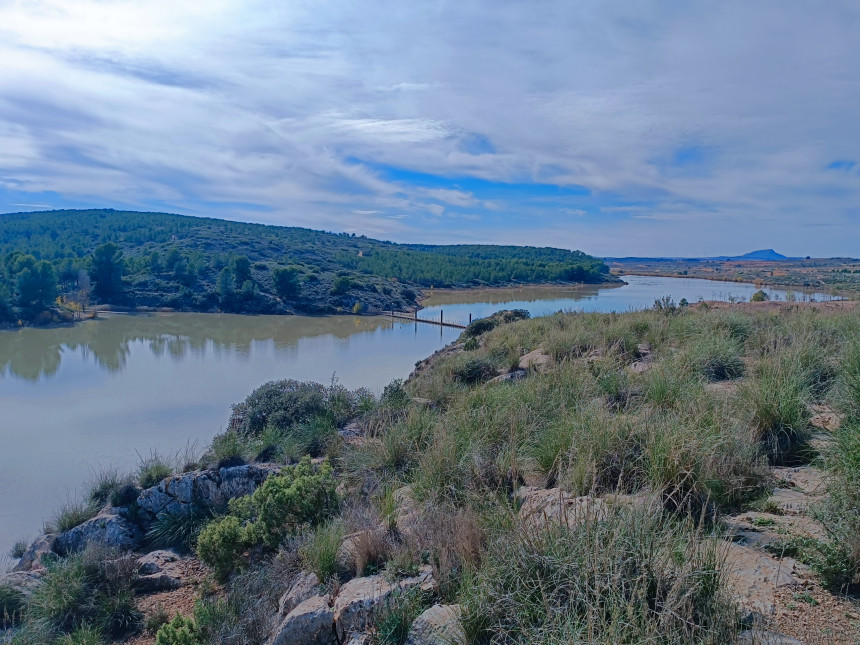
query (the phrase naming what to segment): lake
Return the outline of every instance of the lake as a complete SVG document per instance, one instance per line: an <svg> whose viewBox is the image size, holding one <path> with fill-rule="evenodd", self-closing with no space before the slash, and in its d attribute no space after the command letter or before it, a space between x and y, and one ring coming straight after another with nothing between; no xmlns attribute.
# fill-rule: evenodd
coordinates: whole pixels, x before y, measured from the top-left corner
<svg viewBox="0 0 860 645"><path fill-rule="evenodd" d="M416 362L456 339L461 330L368 316L311 317L176 313L168 314L109 315L70 327L43 329L28 328L0 333L0 553L6 553L16 539L35 537L56 508L86 489L86 481L102 466L131 471L152 449L171 456L194 444L201 450L226 425L232 404L241 400L253 389L268 380L290 378L328 383L334 378L348 388L367 387L378 393L394 378L406 378ZM692 279L623 276L629 284L620 287L534 288L434 292L425 302L421 317L465 322L503 308L525 308L535 316L566 310L622 312L650 307L655 299L669 294L676 300L749 298L757 286ZM784 300L783 291L764 289Z"/></svg>

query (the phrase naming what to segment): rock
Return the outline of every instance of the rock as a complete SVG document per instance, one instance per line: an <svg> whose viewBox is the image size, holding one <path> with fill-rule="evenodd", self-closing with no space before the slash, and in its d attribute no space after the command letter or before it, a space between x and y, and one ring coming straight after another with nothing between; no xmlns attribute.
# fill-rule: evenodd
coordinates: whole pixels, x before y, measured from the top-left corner
<svg viewBox="0 0 860 645"><path fill-rule="evenodd" d="M135 583L136 590L145 594L176 589L184 585L183 572L180 566L181 558L177 553L169 550L160 550L149 553L136 561L138 576Z"/></svg>
<svg viewBox="0 0 860 645"><path fill-rule="evenodd" d="M412 397L411 401L416 405L422 407L431 408L431 409L435 407L435 403L429 399L418 397Z"/></svg>
<svg viewBox="0 0 860 645"><path fill-rule="evenodd" d="M577 497L571 495L558 488L546 489L526 486L522 486L516 493L517 499L521 501L519 516L525 523L535 527L541 527L551 522L564 522L570 527L576 526L588 517L604 517L608 506L604 500L587 496Z"/></svg>
<svg viewBox="0 0 860 645"><path fill-rule="evenodd" d="M552 357L545 353L544 349L537 349L522 356L519 362L519 369L528 371L532 369L539 372L544 372L552 366L553 362Z"/></svg>
<svg viewBox="0 0 860 645"><path fill-rule="evenodd" d="M345 645L368 645L372 642L369 634L363 633L352 635Z"/></svg>
<svg viewBox="0 0 860 645"><path fill-rule="evenodd" d="M219 509L224 509L230 499L251 494L271 475L279 472L280 467L269 464L249 464L216 470L194 471L167 478L157 485L142 492L137 501L141 517L145 523L150 523L163 513L177 515L190 512L196 507Z"/></svg>
<svg viewBox="0 0 860 645"><path fill-rule="evenodd" d="M430 593L436 586L430 567L423 567L417 576L390 583L383 575L378 575L356 578L342 586L333 604L335 628L338 639L342 642L354 634L361 633L369 626L374 612L378 606L390 600L395 594L414 589Z"/></svg>
<svg viewBox="0 0 860 645"><path fill-rule="evenodd" d="M92 543L124 551L130 551L136 549L142 541L143 535L139 527L117 513L115 509L106 508L97 515L83 523L56 537L54 544L54 550L61 554L68 554L82 549L88 544Z"/></svg>
<svg viewBox="0 0 860 645"><path fill-rule="evenodd" d="M528 373L525 369L518 369L495 377L486 382L489 384L508 382L514 382L527 377Z"/></svg>
<svg viewBox="0 0 860 645"><path fill-rule="evenodd" d="M301 571L294 579L291 586L282 596L279 601L279 606L278 619L281 620L297 606L314 596L318 594L320 582L316 574L311 572Z"/></svg>
<svg viewBox="0 0 860 645"><path fill-rule="evenodd" d="M0 574L0 587L8 587L20 593L25 599L29 598L42 582L41 573L33 571L15 571L4 574Z"/></svg>
<svg viewBox="0 0 860 645"><path fill-rule="evenodd" d="M43 556L54 554L53 547L55 539L55 535L42 535L31 543L31 544L11 571L21 571L40 570L44 569Z"/></svg>
<svg viewBox="0 0 860 645"><path fill-rule="evenodd" d="M778 587L794 585L799 585L803 582L795 576L801 568L797 562L791 558L775 559L750 547L732 543L727 551L726 566L729 574L727 578L729 588L738 603L745 609L768 616L773 613L775 606L775 592Z"/></svg>
<svg viewBox="0 0 860 645"><path fill-rule="evenodd" d="M172 563L178 562L181 558L178 554L170 550L158 550L149 553L137 559L138 573L142 575L150 575L163 572Z"/></svg>
<svg viewBox="0 0 860 645"><path fill-rule="evenodd" d="M421 515L419 507L414 498L414 489L410 484L396 489L393 493L395 508L394 512L396 528L402 534L407 535L414 532L416 526L420 520Z"/></svg>
<svg viewBox="0 0 860 645"><path fill-rule="evenodd" d="M342 428L338 429L338 434L343 438L347 440L355 439L361 437L365 434L363 428L357 422L353 421Z"/></svg>
<svg viewBox="0 0 860 645"><path fill-rule="evenodd" d="M650 361L644 360L640 360L632 363L629 367L630 372L634 374L641 374L646 372L652 369L653 365Z"/></svg>
<svg viewBox="0 0 860 645"><path fill-rule="evenodd" d="M334 614L331 604L331 598L328 594L324 596L316 595L302 602L286 615L274 632L272 637L267 641L267 645L336 645L337 641L335 637L334 626Z"/></svg>
<svg viewBox="0 0 860 645"><path fill-rule="evenodd" d="M436 604L422 613L412 624L405 645L466 645L467 639L460 622L461 610L460 605L444 605Z"/></svg>

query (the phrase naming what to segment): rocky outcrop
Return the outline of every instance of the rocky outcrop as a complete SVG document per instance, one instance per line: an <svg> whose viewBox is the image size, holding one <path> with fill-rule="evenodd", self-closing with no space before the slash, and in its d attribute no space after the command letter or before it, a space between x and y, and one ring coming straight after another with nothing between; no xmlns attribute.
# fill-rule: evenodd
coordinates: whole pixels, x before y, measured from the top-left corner
<svg viewBox="0 0 860 645"><path fill-rule="evenodd" d="M55 536L46 534L39 537L33 541L14 567L11 571L23 571L40 570L44 569L43 557L54 553L53 548Z"/></svg>
<svg viewBox="0 0 860 645"><path fill-rule="evenodd" d="M486 382L492 384L508 382L515 382L527 377L528 373L525 369L518 369L495 377Z"/></svg>
<svg viewBox="0 0 860 645"><path fill-rule="evenodd" d="M425 611L412 623L405 645L466 645L467 640L460 621L462 611L460 605L444 605L436 604Z"/></svg>
<svg viewBox="0 0 860 645"><path fill-rule="evenodd" d="M299 605L314 596L318 594L320 582L316 574L311 572L301 571L294 579L291 586L282 596L279 601L278 622L282 621L289 613Z"/></svg>
<svg viewBox="0 0 860 645"><path fill-rule="evenodd" d="M571 527L576 526L588 517L604 517L607 510L607 503L602 499L586 496L576 497L558 488L546 489L524 486L517 490L516 497L521 504L519 514L525 525L540 528L549 523L565 523Z"/></svg>
<svg viewBox="0 0 860 645"><path fill-rule="evenodd" d="M370 624L374 613L378 607L389 601L397 594L414 589L427 592L434 591L435 584L430 567L423 567L417 576L390 583L382 574L353 579L341 587L333 605L336 636L343 642L353 635L363 633Z"/></svg>
<svg viewBox="0 0 860 645"><path fill-rule="evenodd" d="M142 520L146 523L151 523L160 514L178 515L190 512L196 508L224 509L230 499L253 493L269 476L278 472L280 467L270 464L249 464L216 470L194 471L167 478L157 485L142 492L137 501Z"/></svg>
<svg viewBox="0 0 860 645"><path fill-rule="evenodd" d="M336 641L334 630L334 614L331 604L331 597L327 595L318 595L310 598L301 603L286 615L274 632L273 636L267 641L267 645L335 645Z"/></svg>
<svg viewBox="0 0 860 645"><path fill-rule="evenodd" d="M81 550L89 544L95 544L123 551L135 550L141 543L143 539L143 533L137 525L119 514L118 510L108 507L92 518L56 537L52 547L57 553L66 554Z"/></svg>

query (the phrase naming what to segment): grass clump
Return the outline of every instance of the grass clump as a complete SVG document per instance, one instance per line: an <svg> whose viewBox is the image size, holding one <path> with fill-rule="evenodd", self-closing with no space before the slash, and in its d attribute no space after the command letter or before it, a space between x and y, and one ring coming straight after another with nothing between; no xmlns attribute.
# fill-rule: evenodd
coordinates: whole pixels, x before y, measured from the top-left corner
<svg viewBox="0 0 860 645"><path fill-rule="evenodd" d="M343 523L335 520L318 526L308 534L299 549L299 556L302 564L302 568L315 573L320 581L327 581L333 578L338 578L346 572L346 567L339 557L341 544L346 534Z"/></svg>
<svg viewBox="0 0 860 645"><path fill-rule="evenodd" d="M689 344L681 353L679 359L680 367L698 375L709 381L714 382L738 378L744 374L745 367L742 357L742 345L737 339L731 336L718 336L707 337L700 336L693 338Z"/></svg>
<svg viewBox="0 0 860 645"><path fill-rule="evenodd" d="M181 552L187 552L193 549L200 531L213 519L213 510L203 507L194 507L188 512L172 514L168 513L159 514L146 533L146 539L151 547L161 549L175 549Z"/></svg>
<svg viewBox="0 0 860 645"><path fill-rule="evenodd" d="M174 472L172 466L162 456L153 451L147 458L142 458L138 470L137 476L138 482L141 488L146 489L155 486L165 479L171 476Z"/></svg>
<svg viewBox="0 0 860 645"><path fill-rule="evenodd" d="M419 591L414 589L399 593L393 594L376 609L373 621L375 628L376 641L381 645L402 645L406 642L411 625L427 606L427 601Z"/></svg>
<svg viewBox="0 0 860 645"><path fill-rule="evenodd" d="M7 585L0 585L0 628L5 628L17 624L20 620L26 604L24 595L19 591Z"/></svg>
<svg viewBox="0 0 860 645"><path fill-rule="evenodd" d="M115 507L127 506L137 500L140 490L135 484L133 477L120 475L116 469L108 468L96 473L90 482L88 498L89 502L95 506L102 507L108 504Z"/></svg>
<svg viewBox="0 0 860 645"><path fill-rule="evenodd" d="M99 507L88 500L84 501L74 501L70 500L57 511L52 519L45 525L45 533L63 533L72 529L82 524L93 517L98 513Z"/></svg>
<svg viewBox="0 0 860 645"><path fill-rule="evenodd" d="M697 534L689 523L667 519L652 511L613 510L605 518L591 517L574 527L556 523L538 531L523 528L496 536L489 547L485 563L469 580L462 593L465 626L470 642L556 644L575 642L608 643L676 642L681 643L732 643L737 624L735 611L722 593L722 555L716 542Z"/></svg>

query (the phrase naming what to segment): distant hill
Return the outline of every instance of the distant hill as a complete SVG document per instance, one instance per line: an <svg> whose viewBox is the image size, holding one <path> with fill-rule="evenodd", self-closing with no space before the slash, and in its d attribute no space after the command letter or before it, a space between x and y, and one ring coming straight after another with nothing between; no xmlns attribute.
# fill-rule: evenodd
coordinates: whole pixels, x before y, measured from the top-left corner
<svg viewBox="0 0 860 645"><path fill-rule="evenodd" d="M708 258L711 259L738 260L755 260L770 261L788 259L787 257L771 249L766 249L764 250L757 250L738 256L728 256L716 258Z"/></svg>
<svg viewBox="0 0 860 645"><path fill-rule="evenodd" d="M550 248L480 245L431 245L395 244L359 236L160 213L127 212L110 210L64 210L29 213L0 214L0 321L32 318L59 300L200 311L229 311L247 313L326 313L401 310L415 306L422 287L486 286L548 282L614 282L604 262L578 251Z"/></svg>

